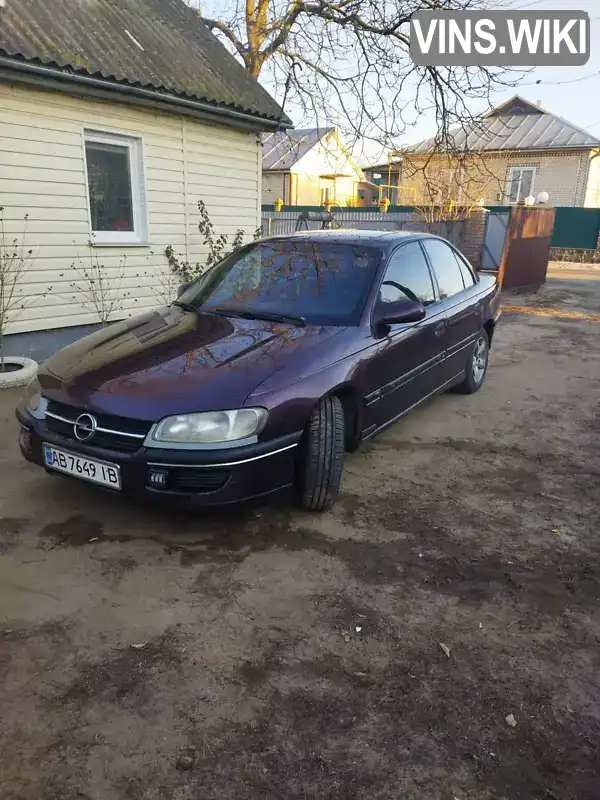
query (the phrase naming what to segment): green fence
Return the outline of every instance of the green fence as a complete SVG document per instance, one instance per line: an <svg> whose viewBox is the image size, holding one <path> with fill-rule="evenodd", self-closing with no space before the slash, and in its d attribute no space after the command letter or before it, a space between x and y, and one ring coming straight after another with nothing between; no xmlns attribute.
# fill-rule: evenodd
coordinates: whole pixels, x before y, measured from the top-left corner
<svg viewBox="0 0 600 800"><path fill-rule="evenodd" d="M553 234L551 245L555 247L578 249L596 249L600 225L600 209L580 208L557 207Z"/></svg>
<svg viewBox="0 0 600 800"><path fill-rule="evenodd" d="M574 249L596 249L600 228L600 209L573 207L555 207L555 220L551 246L556 247ZM488 211L493 212L505 213L510 211L511 206L486 206Z"/></svg>

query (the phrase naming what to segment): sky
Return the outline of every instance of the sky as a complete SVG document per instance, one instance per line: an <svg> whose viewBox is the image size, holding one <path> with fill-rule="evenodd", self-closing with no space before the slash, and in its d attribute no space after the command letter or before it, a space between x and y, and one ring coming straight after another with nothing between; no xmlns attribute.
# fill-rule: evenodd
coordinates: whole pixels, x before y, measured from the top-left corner
<svg viewBox="0 0 600 800"><path fill-rule="evenodd" d="M580 67L548 67L538 68L529 73L517 88L512 88L497 94L498 104L509 98L516 93L533 102L540 101L543 107L554 113L600 137L600 0L514 0L506 3L504 7L519 10L567 10L571 9L585 11L589 14L591 22L591 56L587 65ZM415 141L428 135L427 124L425 120L415 133ZM538 79L541 83L536 85Z"/></svg>
<svg viewBox="0 0 600 800"><path fill-rule="evenodd" d="M494 8L520 10L583 10L589 14L591 22L591 56L587 65L579 67L540 67L527 73L517 87L513 87L497 92L492 100L497 106L517 93L532 102L539 102L547 110L600 137L600 0L494 0ZM410 128L397 146L414 143L430 136L435 132L434 119L423 113L415 125ZM355 148L355 157L362 164L386 159L379 145L372 144ZM186 0L192 5L200 6L205 13L211 16L219 16L226 7L231 7L232 0ZM483 103L479 108L475 102L471 110L475 114L489 110ZM298 115L292 106L285 110L299 123ZM307 127L306 120L301 120L301 127Z"/></svg>
<svg viewBox="0 0 600 800"><path fill-rule="evenodd" d="M580 67L540 67L529 72L518 85L496 93L494 103L498 105L517 94L534 103L539 101L543 108L590 132L600 138L600 0L507 0L496 4L496 8L520 10L576 10L585 11L590 15L591 35L591 53L589 63ZM434 134L434 121L423 115L415 126L408 131L401 144L415 143ZM373 160L379 160L379 155L368 147L356 154L362 164ZM472 110L475 114L486 110L485 104L478 108L475 104Z"/></svg>

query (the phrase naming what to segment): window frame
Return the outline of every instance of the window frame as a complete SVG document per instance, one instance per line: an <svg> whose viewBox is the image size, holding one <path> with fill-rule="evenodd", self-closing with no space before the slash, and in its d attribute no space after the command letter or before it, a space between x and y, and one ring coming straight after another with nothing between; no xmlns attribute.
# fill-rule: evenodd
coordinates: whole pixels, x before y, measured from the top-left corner
<svg viewBox="0 0 600 800"><path fill-rule="evenodd" d="M421 245L429 266L431 273L433 277L437 296L441 302L445 302L460 295L463 292L467 291L470 287L465 286L464 279L460 265L458 262L460 255L451 243L439 237L431 236L420 240ZM436 241L447 247L455 257L463 286L461 290L450 295L442 295L441 287L439 283L437 274L432 260L425 245L426 241ZM473 287L478 282L471 269L469 269L470 274L474 277Z"/></svg>
<svg viewBox="0 0 600 800"><path fill-rule="evenodd" d="M533 194L535 190L535 183L537 171L537 166L530 164L526 164L522 165L517 165L509 166L505 186L505 197L508 205L518 205L521 199L526 199L520 197L523 170L532 172L532 178L530 190L530 194ZM518 171L520 174L518 191L516 200L512 200L510 191L513 181L513 174Z"/></svg>
<svg viewBox="0 0 600 800"><path fill-rule="evenodd" d="M429 260L425 251L422 245L423 239L413 239L402 243L393 249L389 254L381 270L379 277L376 282L373 296L371 316L373 321L377 312L379 292L389 266L393 258L404 248L411 244L415 244L420 247L429 276L434 296L434 300L426 305L424 303L424 308L428 310L441 300L438 285Z"/></svg>
<svg viewBox="0 0 600 800"><path fill-rule="evenodd" d="M471 285L476 286L479 282L479 276L472 266L459 250L449 243L450 247L458 261L461 272L463 267L472 279L472 284L468 286L465 284L465 289L471 288ZM463 283L464 281L464 274L463 276Z"/></svg>
<svg viewBox="0 0 600 800"><path fill-rule="evenodd" d="M142 137L124 133L93 128L82 128L82 139L88 222L90 237L90 244L94 246L142 246L148 244L148 211L147 207L146 172ZM128 151L129 179L132 207L133 231L93 231L86 145L94 143L126 147Z"/></svg>

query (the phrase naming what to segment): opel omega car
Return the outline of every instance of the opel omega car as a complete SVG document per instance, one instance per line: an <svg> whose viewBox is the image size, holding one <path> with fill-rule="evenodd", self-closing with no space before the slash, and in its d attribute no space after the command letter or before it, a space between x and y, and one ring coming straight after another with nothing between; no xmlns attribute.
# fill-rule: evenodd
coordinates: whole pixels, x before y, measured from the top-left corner
<svg viewBox="0 0 600 800"><path fill-rule="evenodd" d="M485 380L490 345L499 313L499 288L494 277L476 274L463 256L445 240L428 234L372 231L311 231L255 241L225 258L182 291L173 305L106 327L61 350L44 363L16 413L21 426L20 445L25 458L52 473L60 473L130 495L160 496L207 506L233 503L292 490L306 509L322 510L334 501L339 488L345 451L350 451L431 396L453 387L468 394L477 391Z"/></svg>

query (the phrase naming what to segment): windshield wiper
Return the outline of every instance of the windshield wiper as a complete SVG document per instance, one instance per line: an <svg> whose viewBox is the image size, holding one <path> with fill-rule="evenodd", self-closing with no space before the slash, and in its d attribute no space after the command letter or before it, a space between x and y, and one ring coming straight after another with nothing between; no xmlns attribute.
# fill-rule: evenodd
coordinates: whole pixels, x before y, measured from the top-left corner
<svg viewBox="0 0 600 800"><path fill-rule="evenodd" d="M199 308L189 303L183 302L179 300L174 300L171 304L181 308L187 311L197 313L201 312Z"/></svg>
<svg viewBox="0 0 600 800"><path fill-rule="evenodd" d="M234 316L246 319L260 319L270 321L292 324L298 326L305 327L307 323L305 318L301 316L288 314L280 314L273 312L259 310L255 311L244 309L224 307L219 307L215 308L209 308L205 310L208 312L228 316Z"/></svg>

